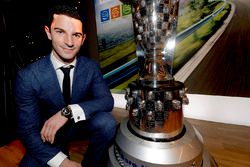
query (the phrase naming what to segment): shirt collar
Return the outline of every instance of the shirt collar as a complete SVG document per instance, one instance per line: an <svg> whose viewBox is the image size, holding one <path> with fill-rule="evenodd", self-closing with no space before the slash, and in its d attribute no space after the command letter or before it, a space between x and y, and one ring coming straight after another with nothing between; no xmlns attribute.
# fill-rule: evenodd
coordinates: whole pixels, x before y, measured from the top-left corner
<svg viewBox="0 0 250 167"><path fill-rule="evenodd" d="M51 51L50 58L52 63L54 67L55 70L56 68L56 70L62 67L66 67L72 65L75 67L76 63L76 59L75 57L74 61L69 64L65 64L56 59L56 58Z"/></svg>

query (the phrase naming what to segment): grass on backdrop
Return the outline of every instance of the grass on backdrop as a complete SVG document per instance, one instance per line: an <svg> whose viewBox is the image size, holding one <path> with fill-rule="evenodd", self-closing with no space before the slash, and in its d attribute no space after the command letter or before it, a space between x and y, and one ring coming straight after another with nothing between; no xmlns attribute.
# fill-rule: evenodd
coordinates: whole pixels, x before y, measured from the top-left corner
<svg viewBox="0 0 250 167"><path fill-rule="evenodd" d="M230 6L228 3L222 12L221 12L208 22L199 29L186 38L176 45L174 59L174 73L175 73L192 57L204 44L218 29L223 23L224 19L226 18L230 11Z"/></svg>
<svg viewBox="0 0 250 167"><path fill-rule="evenodd" d="M134 39L131 39L131 40L123 42L122 44L116 45L116 46L106 50L102 52L100 52L100 64L101 68L102 68L106 67L120 59L121 59L127 56L127 61L131 60L137 56L135 54L131 54L135 52L136 45Z"/></svg>
<svg viewBox="0 0 250 167"><path fill-rule="evenodd" d="M136 80L139 76L138 72L137 74L133 76L126 81L116 87L112 89L111 90L112 93L125 93L125 88L127 88L129 83L130 83Z"/></svg>
<svg viewBox="0 0 250 167"><path fill-rule="evenodd" d="M183 11L178 16L178 20L177 33L182 31L196 23L202 19L215 11L221 7L224 3L225 2L214 1L205 6L201 9L191 9L190 5L189 5L182 9Z"/></svg>

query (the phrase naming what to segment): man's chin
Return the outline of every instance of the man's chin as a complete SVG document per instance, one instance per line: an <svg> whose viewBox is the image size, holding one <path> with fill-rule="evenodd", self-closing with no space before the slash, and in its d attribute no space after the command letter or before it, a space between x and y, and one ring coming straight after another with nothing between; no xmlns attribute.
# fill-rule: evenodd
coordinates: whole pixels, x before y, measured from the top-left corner
<svg viewBox="0 0 250 167"><path fill-rule="evenodd" d="M62 61L68 63L70 63L74 61L75 57L73 56L74 57L70 56L64 56L66 57L61 57Z"/></svg>

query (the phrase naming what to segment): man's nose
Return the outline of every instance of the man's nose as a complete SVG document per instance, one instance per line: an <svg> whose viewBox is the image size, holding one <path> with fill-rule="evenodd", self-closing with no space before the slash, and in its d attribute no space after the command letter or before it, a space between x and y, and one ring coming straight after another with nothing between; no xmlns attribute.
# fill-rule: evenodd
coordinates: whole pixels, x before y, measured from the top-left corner
<svg viewBox="0 0 250 167"><path fill-rule="evenodd" d="M74 44L73 37L69 36L65 36L65 40L64 38L65 43L68 47L72 47Z"/></svg>

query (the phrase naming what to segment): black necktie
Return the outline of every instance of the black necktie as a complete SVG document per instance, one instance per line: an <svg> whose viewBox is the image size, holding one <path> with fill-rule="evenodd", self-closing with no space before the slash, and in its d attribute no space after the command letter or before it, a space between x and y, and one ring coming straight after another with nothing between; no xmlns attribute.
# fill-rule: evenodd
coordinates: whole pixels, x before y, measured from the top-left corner
<svg viewBox="0 0 250 167"><path fill-rule="evenodd" d="M66 104L66 105L70 104L71 99L70 90L70 72L71 68L73 68L72 64L71 66L66 67L62 67L60 68L64 74L63 83L62 85L63 89L63 94L64 100Z"/></svg>

